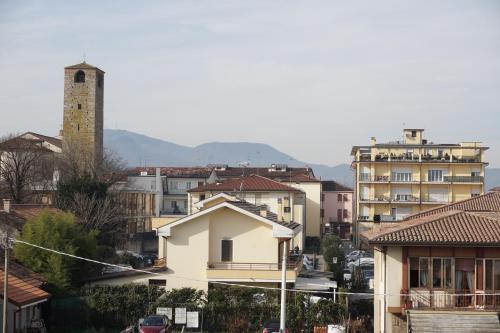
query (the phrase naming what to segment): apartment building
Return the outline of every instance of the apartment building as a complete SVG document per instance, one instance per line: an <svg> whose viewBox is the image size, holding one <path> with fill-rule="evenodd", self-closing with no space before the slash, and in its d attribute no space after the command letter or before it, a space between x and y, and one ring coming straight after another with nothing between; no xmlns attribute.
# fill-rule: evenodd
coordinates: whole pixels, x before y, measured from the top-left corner
<svg viewBox="0 0 500 333"><path fill-rule="evenodd" d="M322 234L332 234L337 235L342 239L350 239L351 235L353 218L353 189L334 181L322 181L321 184L321 204Z"/></svg>
<svg viewBox="0 0 500 333"><path fill-rule="evenodd" d="M500 323L498 317L500 306L500 192L489 193L435 208L410 216L404 221L387 228L375 229L362 233L362 240L374 247L374 322L375 332L435 332L439 331L454 332L500 332Z"/></svg>
<svg viewBox="0 0 500 333"><path fill-rule="evenodd" d="M389 223L402 220L407 216L436 206L458 201L483 194L484 190L484 170L486 165L484 153L488 148L483 146L480 142L463 142L455 144L437 144L424 139L424 129L403 129L403 139L397 141L384 143L377 143L373 137L369 146L353 146L351 154L353 158L352 166L355 171L355 184L356 204L355 209L358 232L373 228L374 224Z"/></svg>

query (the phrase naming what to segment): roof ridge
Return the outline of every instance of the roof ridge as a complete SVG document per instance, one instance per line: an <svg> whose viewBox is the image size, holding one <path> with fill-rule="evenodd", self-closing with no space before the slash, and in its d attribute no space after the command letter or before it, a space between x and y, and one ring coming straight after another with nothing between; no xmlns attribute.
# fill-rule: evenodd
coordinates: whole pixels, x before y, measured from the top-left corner
<svg viewBox="0 0 500 333"><path fill-rule="evenodd" d="M495 213L493 212L472 211L461 211L464 213L478 217L484 218L500 223L500 213L497 215L499 215L498 218L483 214L480 213Z"/></svg>
<svg viewBox="0 0 500 333"><path fill-rule="evenodd" d="M432 215L433 219L430 219L430 216L421 217L421 219L427 219L422 221L418 220L410 220L402 222L397 226L390 228L386 229L390 229L375 236L374 239L391 234L389 233L399 232L412 229L412 228L417 227L431 223L433 223L449 217L464 213L468 213L466 211L456 210L452 210ZM411 224L404 226L401 225L405 223Z"/></svg>
<svg viewBox="0 0 500 333"><path fill-rule="evenodd" d="M253 174L249 176L254 176L265 179L265 180L273 182L282 186L285 186L290 188L294 190L296 190L296 189L288 185L283 183L284 182L279 182L275 180L268 178L257 174ZM245 178L244 176L243 178Z"/></svg>
<svg viewBox="0 0 500 333"><path fill-rule="evenodd" d="M482 198L500 193L500 192L493 191L489 191L481 195L469 198L454 202L446 204L440 205L440 206L416 213L408 216L404 219L406 220L414 218L423 217L421 214L425 214L430 213L448 206L448 207L457 206L455 205L466 203L474 200L478 200L478 198ZM457 210L465 211L466 210L458 209Z"/></svg>

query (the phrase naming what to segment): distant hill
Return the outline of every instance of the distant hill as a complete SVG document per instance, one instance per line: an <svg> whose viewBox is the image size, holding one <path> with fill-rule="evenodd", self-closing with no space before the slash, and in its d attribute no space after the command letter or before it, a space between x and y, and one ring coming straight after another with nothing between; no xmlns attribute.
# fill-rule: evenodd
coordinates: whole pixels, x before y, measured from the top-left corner
<svg viewBox="0 0 500 333"><path fill-rule="evenodd" d="M293 167L308 166L313 169L316 177L326 180L332 179L349 186L354 183L354 176L349 164L340 164L336 166L332 166L302 162L266 144L243 142L224 143L220 142L207 143L194 147L189 147L150 137L140 134L124 130L117 130L105 129L104 134L104 142L105 146L115 152L123 158L129 166L204 166L217 163L226 164L235 166L242 162L248 162L253 166L268 166L273 163L282 163ZM500 168L486 168L486 190L496 186L500 186Z"/></svg>

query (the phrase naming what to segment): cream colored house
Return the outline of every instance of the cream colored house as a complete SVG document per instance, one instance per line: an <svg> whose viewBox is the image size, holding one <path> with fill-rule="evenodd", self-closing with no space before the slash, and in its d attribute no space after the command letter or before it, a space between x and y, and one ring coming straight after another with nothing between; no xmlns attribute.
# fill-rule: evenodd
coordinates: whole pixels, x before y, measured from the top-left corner
<svg viewBox="0 0 500 333"><path fill-rule="evenodd" d="M355 171L355 186L356 204L355 211L358 229L357 233L374 228L374 224L378 225L402 220L407 216L436 206L454 202L476 196L484 193L484 169L487 164L484 157L484 153L488 148L477 142L463 142L456 144L437 144L424 139L423 135L424 129L404 129L402 140L378 144L373 137L369 146L353 146L352 151L353 161L352 165Z"/></svg>
<svg viewBox="0 0 500 333"><path fill-rule="evenodd" d="M288 222L292 221L301 225L303 231L307 230L306 221L307 198L305 192L298 187L292 186L257 175L251 175L245 177L229 179L223 182L217 183L207 184L188 191L188 213L192 214L201 210L203 206L199 203L223 193L237 199L243 200L256 206L264 206L271 212L276 215L276 219L280 222ZM302 250L305 239L302 232L299 232L292 241L292 248L298 246ZM218 196L215 202L226 200ZM318 220L319 218L319 208L318 210Z"/></svg>

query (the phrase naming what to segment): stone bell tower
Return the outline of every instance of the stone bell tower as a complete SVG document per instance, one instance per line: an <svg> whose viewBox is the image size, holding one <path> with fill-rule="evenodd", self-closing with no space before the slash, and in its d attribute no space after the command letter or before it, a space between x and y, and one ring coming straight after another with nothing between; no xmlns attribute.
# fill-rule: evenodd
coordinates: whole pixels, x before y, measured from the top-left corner
<svg viewBox="0 0 500 333"><path fill-rule="evenodd" d="M68 149L79 154L85 154L86 161L95 164L100 164L103 157L103 108L104 86L104 74L105 72L94 66L84 62L79 64L65 67L64 72L64 105L63 128L63 150Z"/></svg>

